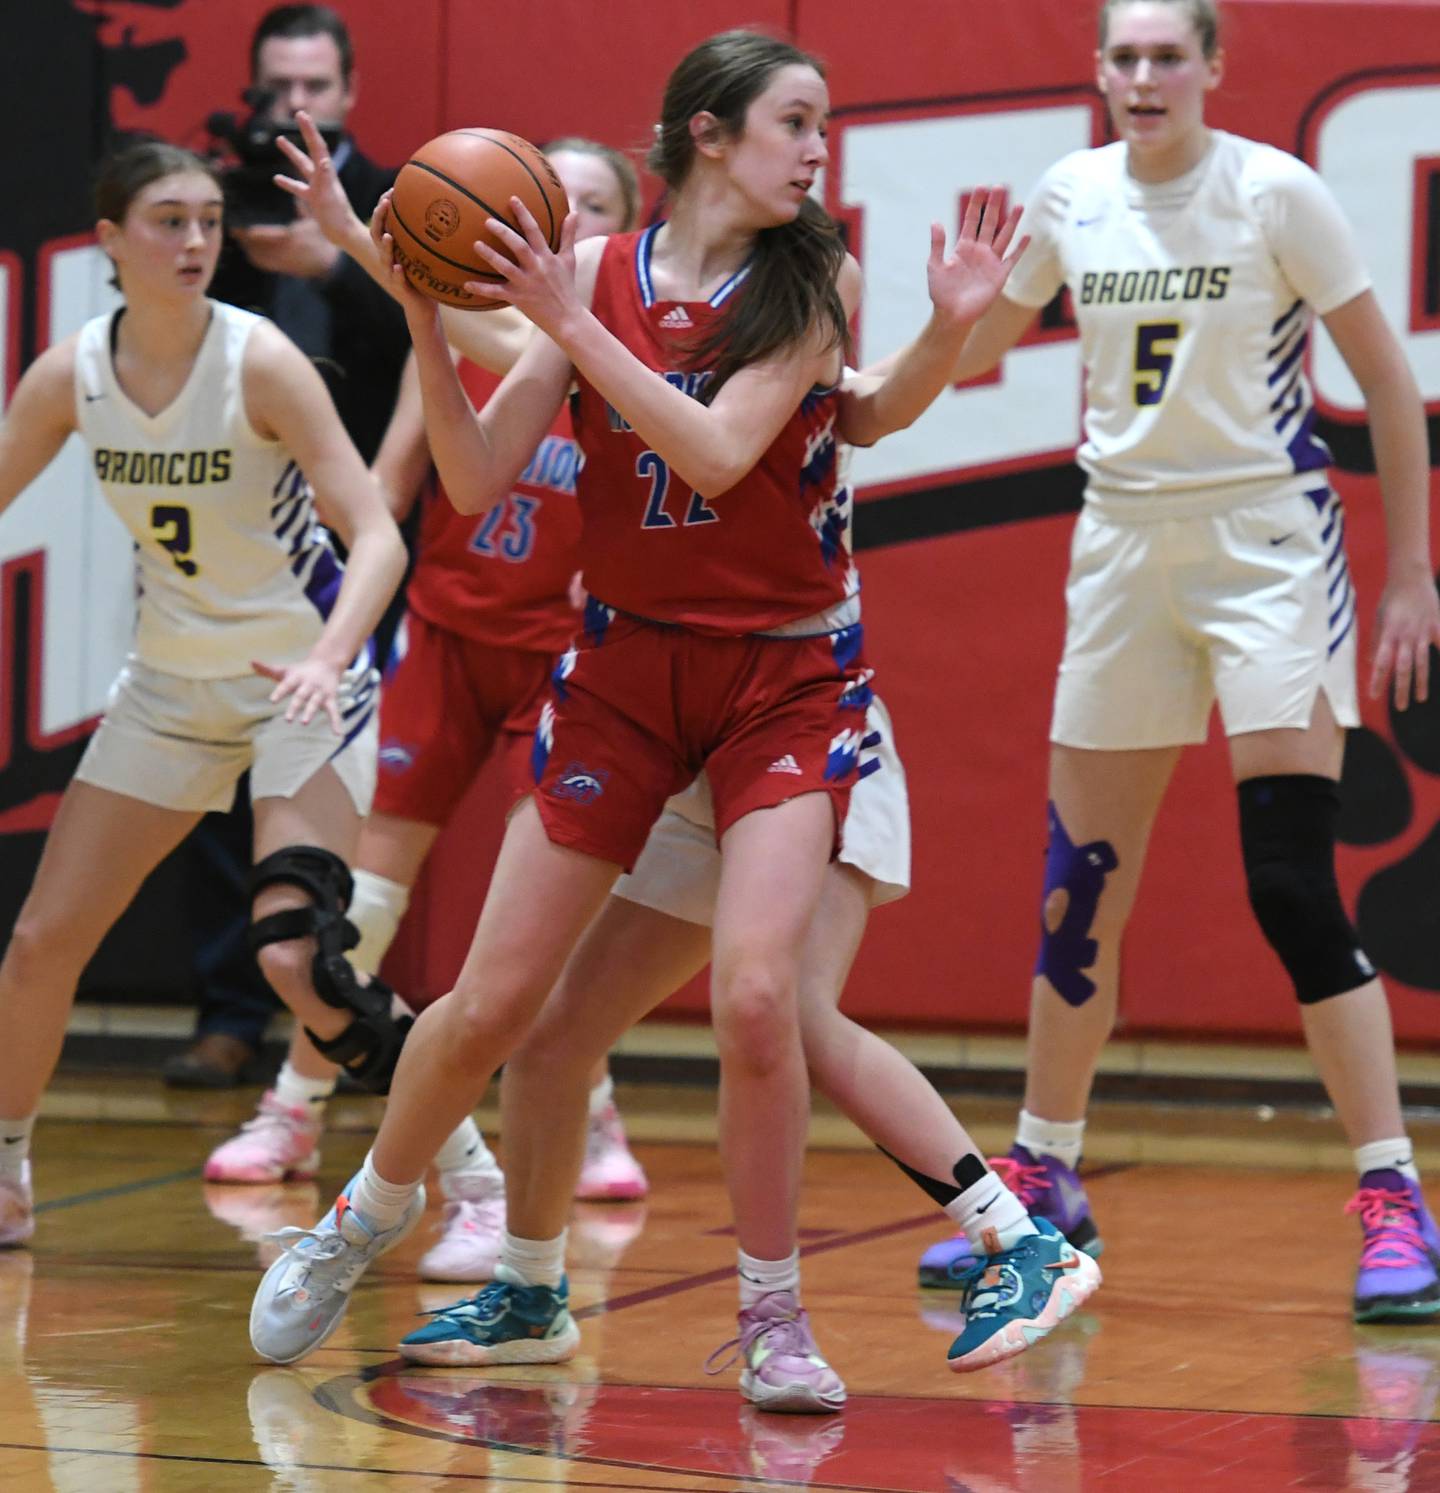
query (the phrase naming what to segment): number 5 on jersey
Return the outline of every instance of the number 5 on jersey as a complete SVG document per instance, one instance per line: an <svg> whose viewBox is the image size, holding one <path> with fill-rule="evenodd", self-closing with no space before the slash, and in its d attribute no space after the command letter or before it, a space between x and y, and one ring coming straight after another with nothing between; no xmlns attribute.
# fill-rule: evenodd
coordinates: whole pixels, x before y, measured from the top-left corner
<svg viewBox="0 0 1440 1493"><path fill-rule="evenodd" d="M1134 398L1137 405L1153 406L1161 403L1174 362L1175 351L1182 329L1180 323L1172 322L1141 323L1136 330Z"/></svg>
<svg viewBox="0 0 1440 1493"><path fill-rule="evenodd" d="M642 529L664 529L676 527L676 521L664 508L670 477L670 469L664 460L653 450L645 450L637 457L636 474L651 481L651 490L642 521ZM683 523L684 527L717 521L720 516L709 508L704 498L698 492L693 492Z"/></svg>

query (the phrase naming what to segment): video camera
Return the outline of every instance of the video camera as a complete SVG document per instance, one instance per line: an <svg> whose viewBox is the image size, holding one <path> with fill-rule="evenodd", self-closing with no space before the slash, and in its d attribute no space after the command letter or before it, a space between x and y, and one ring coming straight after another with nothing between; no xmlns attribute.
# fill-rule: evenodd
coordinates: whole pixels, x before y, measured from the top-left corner
<svg viewBox="0 0 1440 1493"><path fill-rule="evenodd" d="M294 175L294 168L277 143L285 137L303 151L304 147L299 127L292 122L281 124L268 117L275 97L268 89L247 88L241 97L251 112L243 121L234 112L212 112L205 124L213 142L210 154L220 168L226 196L227 221L238 227L289 224L295 217L295 200L272 181L276 173ZM327 148L333 152L338 148L344 131L337 125L318 126Z"/></svg>

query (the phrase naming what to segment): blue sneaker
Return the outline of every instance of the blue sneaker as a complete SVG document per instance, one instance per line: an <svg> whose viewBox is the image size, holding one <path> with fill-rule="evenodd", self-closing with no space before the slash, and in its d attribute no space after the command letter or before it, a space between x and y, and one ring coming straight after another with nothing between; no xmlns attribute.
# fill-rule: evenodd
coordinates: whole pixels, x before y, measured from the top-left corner
<svg viewBox="0 0 1440 1493"><path fill-rule="evenodd" d="M360 1177L357 1173L336 1200L334 1207L312 1229L286 1228L268 1237L283 1246L283 1252L262 1277L250 1313L250 1337L253 1348L262 1357L279 1364L293 1363L324 1342L341 1322L353 1288L370 1263L407 1236L425 1209L425 1189L419 1188L396 1226L380 1232L350 1205L350 1195Z"/></svg>
<svg viewBox="0 0 1440 1493"><path fill-rule="evenodd" d="M1433 1320L1440 1315L1440 1236L1426 1206L1419 1185L1392 1168L1366 1172L1345 1211L1361 1216L1363 1242L1354 1295L1354 1319L1360 1322Z"/></svg>
<svg viewBox="0 0 1440 1493"><path fill-rule="evenodd" d="M1006 1156L991 1158L989 1164L1032 1216L1051 1220L1073 1246L1095 1259L1103 1250L1103 1242L1092 1217L1084 1185L1076 1171L1051 1156L1036 1156L1017 1142ZM962 1233L927 1248L919 1261L918 1282L922 1288L963 1289L977 1261L967 1237Z"/></svg>
<svg viewBox="0 0 1440 1493"><path fill-rule="evenodd" d="M1036 1218L1037 1234L1024 1237L1009 1250L978 1258L969 1278L963 1309L967 1325L951 1346L947 1356L949 1367L956 1372L970 1372L1018 1355L1043 1337L1087 1300L1101 1283L1100 1269L1093 1259L1072 1246L1051 1222Z"/></svg>
<svg viewBox="0 0 1440 1493"><path fill-rule="evenodd" d="M568 1282L563 1277L558 1287L520 1285L505 1279L506 1266L496 1266L496 1278L475 1295L428 1314L435 1319L403 1338L398 1348L403 1358L426 1365L471 1365L563 1362L574 1356L580 1341L580 1332L568 1310Z"/></svg>

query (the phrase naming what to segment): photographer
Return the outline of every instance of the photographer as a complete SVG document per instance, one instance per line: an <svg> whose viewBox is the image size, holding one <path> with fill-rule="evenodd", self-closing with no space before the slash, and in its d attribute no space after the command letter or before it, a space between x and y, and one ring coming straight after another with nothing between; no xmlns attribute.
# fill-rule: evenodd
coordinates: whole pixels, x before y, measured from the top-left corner
<svg viewBox="0 0 1440 1493"><path fill-rule="evenodd" d="M289 168L276 147L270 170L246 171L244 195L231 191L229 240L212 289L213 297L266 314L318 363L348 433L367 462L374 456L392 411L408 341L399 308L365 273L327 241L308 215L294 216L294 201L276 188L267 188L275 212L257 211L251 184L258 175L263 192L270 172ZM263 16L251 42L251 100L259 100L261 118L272 126L291 126L296 109L304 108L331 134L340 181L357 215L366 220L395 174L366 159L344 128L357 94L352 42L341 16L324 5L283 5Z"/></svg>
<svg viewBox="0 0 1440 1493"><path fill-rule="evenodd" d="M238 162L225 171L227 240L210 292L213 298L266 315L317 364L347 432L367 463L373 458L389 422L409 341L401 310L361 269L327 242L312 220L269 180L273 172L289 169L273 139L303 107L324 129L333 147L342 186L359 217L367 218L395 175L366 159L344 128L357 93L353 49L345 22L327 5L295 4L276 7L261 18L251 42L248 120L216 115L209 124ZM250 862L251 819L244 784L233 811L207 815L187 842L190 923L193 931L199 1006L195 1043L164 1066L165 1082L182 1087L227 1087L252 1076L266 1027L280 1005L261 977L246 944L246 871ZM376 637L383 651L400 612L393 607Z"/></svg>

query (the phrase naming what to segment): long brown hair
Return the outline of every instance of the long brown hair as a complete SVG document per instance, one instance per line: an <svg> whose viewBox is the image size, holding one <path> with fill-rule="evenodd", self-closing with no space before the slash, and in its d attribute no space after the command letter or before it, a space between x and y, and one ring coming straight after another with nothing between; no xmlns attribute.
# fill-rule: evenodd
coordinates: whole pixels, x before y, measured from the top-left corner
<svg viewBox="0 0 1440 1493"><path fill-rule="evenodd" d="M747 275L710 332L689 349L692 366L715 366L702 397L708 402L735 371L820 331L829 347L847 345L848 325L838 289L838 276L847 254L836 223L813 199L806 197L795 220L757 232ZM818 60L788 43L756 31L736 29L713 36L688 53L671 73L664 93L661 116L646 164L674 191L682 185L693 166L696 149L689 125L696 114L709 111L731 139L743 134L748 108L780 68L796 64L824 73Z"/></svg>

